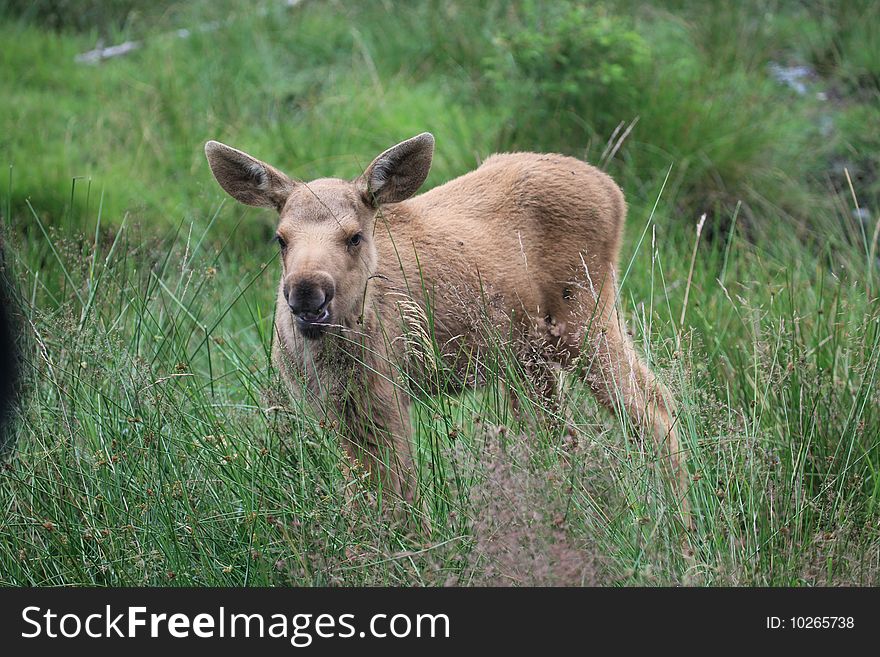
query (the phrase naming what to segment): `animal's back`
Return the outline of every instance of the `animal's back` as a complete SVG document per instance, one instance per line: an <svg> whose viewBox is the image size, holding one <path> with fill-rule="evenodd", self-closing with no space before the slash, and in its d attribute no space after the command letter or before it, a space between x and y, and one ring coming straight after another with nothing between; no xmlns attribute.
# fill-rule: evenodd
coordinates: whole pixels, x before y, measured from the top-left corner
<svg viewBox="0 0 880 657"><path fill-rule="evenodd" d="M409 288L425 280L441 302L470 304L477 299L466 299L467 291L477 290L481 298L532 317L558 314L563 307L572 280L584 280L585 265L591 278L603 281L615 267L625 209L622 192L608 175L577 159L555 154L513 153L492 155L479 168L405 202L390 207L388 225L376 228L395 242L381 261L402 264L409 279Z"/></svg>

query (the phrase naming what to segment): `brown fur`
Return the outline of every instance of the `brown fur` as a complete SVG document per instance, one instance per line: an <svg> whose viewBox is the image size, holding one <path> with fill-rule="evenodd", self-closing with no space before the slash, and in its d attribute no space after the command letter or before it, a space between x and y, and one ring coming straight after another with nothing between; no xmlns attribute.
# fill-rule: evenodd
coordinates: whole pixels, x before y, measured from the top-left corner
<svg viewBox="0 0 880 657"><path fill-rule="evenodd" d="M307 389L316 408L342 427L348 451L401 496L412 500L414 491L408 392L396 363L405 362L413 344L406 325L410 318L432 312L434 340L464 361L481 349L477 305L491 308L490 316L507 323L517 340L542 357L530 359L529 371L548 400L557 396L552 365L581 373L601 403L613 411L623 410L665 450L682 493L686 480L666 391L637 356L616 311L616 268L626 207L622 192L609 176L582 161L560 155L527 153L495 154L474 171L417 196L412 196L427 176L433 152L433 137L425 132L382 153L356 180L321 179L308 183L295 182L272 167L217 142L209 142L205 150L219 184L241 202L279 210L278 236L284 243L276 320L275 359L293 390ZM329 317L317 324L301 324L292 310L301 291L313 310L302 317L318 316L318 301L333 296L326 306Z"/></svg>

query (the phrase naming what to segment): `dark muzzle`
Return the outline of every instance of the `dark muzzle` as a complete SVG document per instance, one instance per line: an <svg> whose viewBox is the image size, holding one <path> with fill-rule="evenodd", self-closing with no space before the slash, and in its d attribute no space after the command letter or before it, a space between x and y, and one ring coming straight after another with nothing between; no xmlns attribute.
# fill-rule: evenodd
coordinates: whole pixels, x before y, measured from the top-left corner
<svg viewBox="0 0 880 657"><path fill-rule="evenodd" d="M294 316L297 327L306 337L318 337L331 318L331 303L335 291L335 287L330 276L322 272L306 275L285 282L284 294L291 312Z"/></svg>

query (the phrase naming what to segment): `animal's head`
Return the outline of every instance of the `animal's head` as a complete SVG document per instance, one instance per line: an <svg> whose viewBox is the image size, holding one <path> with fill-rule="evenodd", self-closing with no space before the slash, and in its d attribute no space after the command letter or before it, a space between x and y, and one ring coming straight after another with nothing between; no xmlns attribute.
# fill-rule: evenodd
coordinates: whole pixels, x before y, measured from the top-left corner
<svg viewBox="0 0 880 657"><path fill-rule="evenodd" d="M374 227L378 211L383 204L402 202L412 196L427 178L433 156L434 138L430 133L423 133L382 152L355 180L319 179L308 183L295 181L279 170L245 153L215 141L208 141L204 149L213 174L222 188L238 201L248 205L275 209L279 214L277 237L281 250L282 272L282 290L297 328L305 337L318 338L329 325L345 323L360 315L369 277L376 272L377 253L374 241Z"/></svg>

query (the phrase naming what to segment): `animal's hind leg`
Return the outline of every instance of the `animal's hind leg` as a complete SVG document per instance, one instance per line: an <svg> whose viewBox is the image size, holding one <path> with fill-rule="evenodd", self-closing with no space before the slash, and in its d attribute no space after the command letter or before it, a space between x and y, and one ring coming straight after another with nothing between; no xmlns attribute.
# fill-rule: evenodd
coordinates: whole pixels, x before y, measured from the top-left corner
<svg viewBox="0 0 880 657"><path fill-rule="evenodd" d="M684 516L689 516L685 496L688 485L687 472L675 428L669 392L640 359L624 330L614 304L614 295L612 290L600 294L600 301L592 318L585 320L586 337L581 347L581 368L588 384L599 402L614 413L625 412L642 433L652 436L680 497Z"/></svg>

